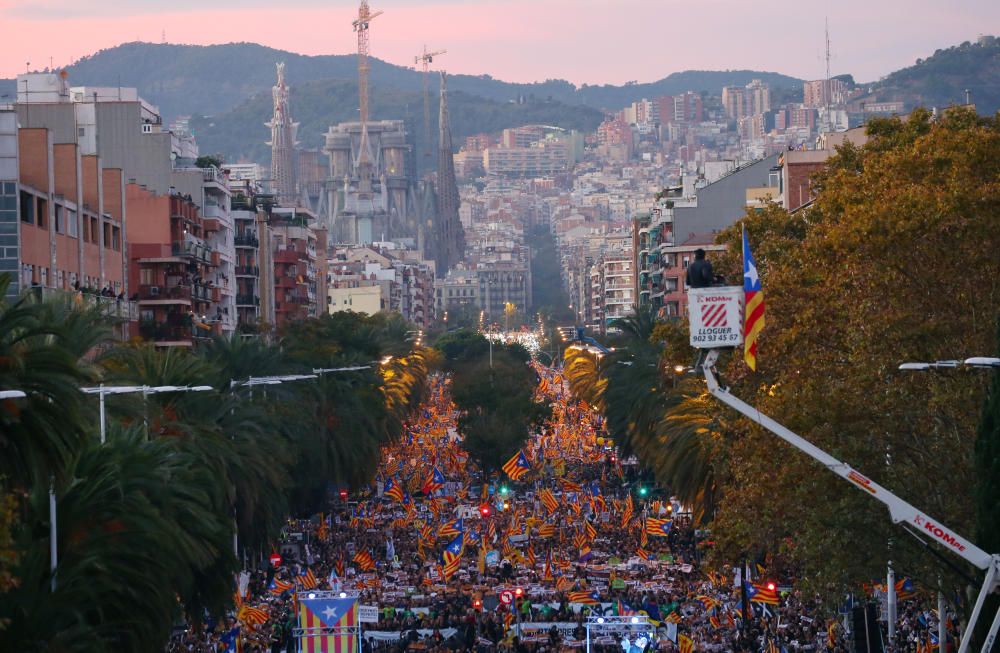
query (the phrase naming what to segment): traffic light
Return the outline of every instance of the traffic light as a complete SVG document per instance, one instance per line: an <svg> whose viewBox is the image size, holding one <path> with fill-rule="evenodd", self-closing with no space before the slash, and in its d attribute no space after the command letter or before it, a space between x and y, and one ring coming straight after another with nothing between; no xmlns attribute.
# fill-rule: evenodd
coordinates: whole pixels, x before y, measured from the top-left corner
<svg viewBox="0 0 1000 653"><path fill-rule="evenodd" d="M491 510L489 504L484 503L479 506L479 511L482 518L487 518L491 515Z"/></svg>

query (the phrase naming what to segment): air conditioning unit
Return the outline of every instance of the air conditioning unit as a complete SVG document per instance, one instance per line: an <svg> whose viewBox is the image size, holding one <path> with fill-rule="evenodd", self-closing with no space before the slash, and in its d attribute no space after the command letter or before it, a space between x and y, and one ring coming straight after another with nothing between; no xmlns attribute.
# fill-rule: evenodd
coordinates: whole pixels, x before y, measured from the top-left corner
<svg viewBox="0 0 1000 653"><path fill-rule="evenodd" d="M159 296L160 292L160 287L158 286L151 286L149 290L150 297L151 296Z"/></svg>

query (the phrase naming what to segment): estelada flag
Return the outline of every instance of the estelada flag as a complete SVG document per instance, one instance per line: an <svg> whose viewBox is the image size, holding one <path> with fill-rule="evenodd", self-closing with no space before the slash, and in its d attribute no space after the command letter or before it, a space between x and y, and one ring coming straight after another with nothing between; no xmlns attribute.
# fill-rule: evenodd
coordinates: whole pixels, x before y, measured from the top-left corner
<svg viewBox="0 0 1000 653"><path fill-rule="evenodd" d="M304 630L300 639L303 652L314 653L354 653L358 647L357 637L358 613L357 596L347 598L328 598L304 599L300 602L299 627Z"/></svg>
<svg viewBox="0 0 1000 653"><path fill-rule="evenodd" d="M765 310L764 297L759 275L755 262L751 253L744 225L742 235L744 279L745 310L744 323L744 357L747 364L752 370L756 370L757 356L757 343L759 335L765 324L764 316Z"/></svg>
<svg viewBox="0 0 1000 653"><path fill-rule="evenodd" d="M518 480L530 470L530 465L523 451L519 450L515 455L502 466L503 471L513 480Z"/></svg>

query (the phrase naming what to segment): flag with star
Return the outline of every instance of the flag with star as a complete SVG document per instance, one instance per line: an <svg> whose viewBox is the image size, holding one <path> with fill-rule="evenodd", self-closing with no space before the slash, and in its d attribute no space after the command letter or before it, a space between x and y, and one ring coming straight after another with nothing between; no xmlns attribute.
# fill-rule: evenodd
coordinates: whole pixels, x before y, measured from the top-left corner
<svg viewBox="0 0 1000 653"><path fill-rule="evenodd" d="M522 450L519 450L515 455L502 466L502 470L513 480L518 480L532 468Z"/></svg>
<svg viewBox="0 0 1000 653"><path fill-rule="evenodd" d="M453 540L449 544L442 553L441 558L444 576L446 581L456 572L458 571L462 556L464 552L464 538L460 532L459 535Z"/></svg>
<svg viewBox="0 0 1000 653"><path fill-rule="evenodd" d="M744 359L751 370L756 370L757 362L757 343L759 335L765 324L764 316L765 312L764 297L756 265L751 252L744 225L742 235L742 241L744 276L745 313L744 322Z"/></svg>
<svg viewBox="0 0 1000 653"><path fill-rule="evenodd" d="M444 487L445 481L443 474L442 474L435 465L431 471L421 490L426 495L432 495L435 491Z"/></svg>
<svg viewBox="0 0 1000 653"><path fill-rule="evenodd" d="M303 630L301 638L301 650L305 653L354 653L357 649L358 606L356 596L346 598L330 598L302 599L300 602L299 625Z"/></svg>

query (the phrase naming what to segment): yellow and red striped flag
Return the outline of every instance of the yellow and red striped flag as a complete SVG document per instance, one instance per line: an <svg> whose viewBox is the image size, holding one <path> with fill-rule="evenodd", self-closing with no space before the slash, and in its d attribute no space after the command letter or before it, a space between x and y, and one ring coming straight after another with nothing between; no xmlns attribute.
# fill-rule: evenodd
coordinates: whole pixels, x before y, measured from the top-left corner
<svg viewBox="0 0 1000 653"><path fill-rule="evenodd" d="M547 488L539 492L539 498L549 513L553 513L559 508L559 502L551 491Z"/></svg>
<svg viewBox="0 0 1000 653"><path fill-rule="evenodd" d="M515 455L502 466L502 470L513 480L518 480L531 469L529 462L523 452L519 450Z"/></svg>
<svg viewBox="0 0 1000 653"><path fill-rule="evenodd" d="M362 551L353 556L353 561L357 564L362 571L371 571L376 568L376 564L371 554L367 551Z"/></svg>
<svg viewBox="0 0 1000 653"><path fill-rule="evenodd" d="M749 246L744 225L742 235L745 306L744 329L744 359L751 370L756 370L757 362L757 343L759 335L764 326L765 303L758 271Z"/></svg>

